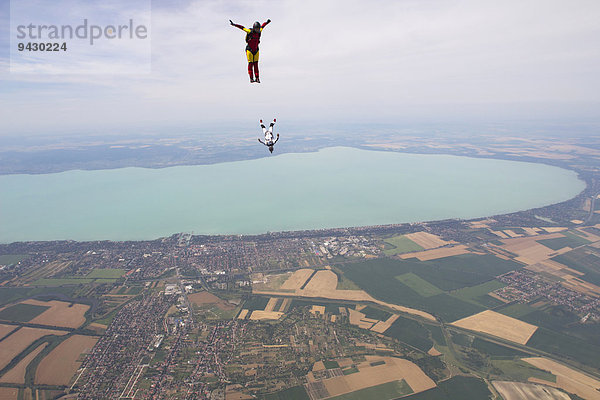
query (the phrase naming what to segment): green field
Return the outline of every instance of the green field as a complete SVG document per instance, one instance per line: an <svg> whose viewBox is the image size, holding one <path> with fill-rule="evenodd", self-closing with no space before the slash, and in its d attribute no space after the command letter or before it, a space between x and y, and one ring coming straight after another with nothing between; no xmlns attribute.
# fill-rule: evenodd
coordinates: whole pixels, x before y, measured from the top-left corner
<svg viewBox="0 0 600 400"><path fill-rule="evenodd" d="M81 285L90 283L94 281L94 279L84 278L43 278L32 282L32 286L37 286L56 287L66 285Z"/></svg>
<svg viewBox="0 0 600 400"><path fill-rule="evenodd" d="M410 252L421 251L425 249L419 245L406 237L402 235L400 236L396 236L389 238L383 239L386 244L386 249L384 249L384 254L388 256Z"/></svg>
<svg viewBox="0 0 600 400"><path fill-rule="evenodd" d="M554 260L585 274L579 278L596 285L600 285L600 257L592 254L591 249L589 250L585 248L580 248L552 258Z"/></svg>
<svg viewBox="0 0 600 400"><path fill-rule="evenodd" d="M8 254L6 255L0 255L0 265L11 265L15 264L19 262L27 257L27 255L17 254Z"/></svg>
<svg viewBox="0 0 600 400"><path fill-rule="evenodd" d="M485 296L490 292L494 291L503 287L507 285L499 281L495 280L492 280L478 285L460 289L456 291L451 293L451 295L458 298L462 300L479 302L477 300ZM503 303L496 299L501 305Z"/></svg>
<svg viewBox="0 0 600 400"><path fill-rule="evenodd" d="M0 311L0 320L20 322L27 322L33 319L51 307L44 306L25 304L17 304L6 308Z"/></svg>
<svg viewBox="0 0 600 400"><path fill-rule="evenodd" d="M556 382L556 376L546 371L537 368L532 365L520 360L512 361L514 360L492 360L492 366L499 371L495 374L502 375L502 378L522 381L526 381L531 377L540 379L552 382Z"/></svg>
<svg viewBox="0 0 600 400"><path fill-rule="evenodd" d="M574 234L570 232L563 232L564 237L560 238L540 240L536 241L545 246L554 250L558 250L565 247L569 247L573 248L587 244L591 242L582 237Z"/></svg>
<svg viewBox="0 0 600 400"><path fill-rule="evenodd" d="M289 310L293 310L294 308L305 307L314 305L323 306L325 307L325 312L331 314L339 314L339 307L349 307L353 308L354 304L350 303L328 302L324 301L320 301L300 299L293 299L289 306Z"/></svg>
<svg viewBox="0 0 600 400"><path fill-rule="evenodd" d="M505 307L494 310L505 315L515 318L519 319L524 316L537 310L536 309L526 304L516 303Z"/></svg>
<svg viewBox="0 0 600 400"><path fill-rule="evenodd" d="M270 298L264 297L253 296L246 300L243 305L243 308L247 309L251 311L256 310L264 310Z"/></svg>
<svg viewBox="0 0 600 400"><path fill-rule="evenodd" d="M414 347L426 353L433 346L433 342L429 338L430 335L428 330L420 323L410 319L399 317L384 333L384 335L389 336Z"/></svg>
<svg viewBox="0 0 600 400"><path fill-rule="evenodd" d="M360 311L365 314L366 318L375 319L379 320L384 321L391 317L392 313L377 308L370 306L366 307Z"/></svg>
<svg viewBox="0 0 600 400"><path fill-rule="evenodd" d="M412 388L407 384L405 380L401 380L399 381L395 381L370 387L353 392L329 398L329 400L369 400L373 399L382 400L389 400L396 399L399 397L405 396L413 392Z"/></svg>
<svg viewBox="0 0 600 400"><path fill-rule="evenodd" d="M437 387L426 391L405 397L410 400L488 400L492 394L483 380L475 377L456 376L447 380L440 382Z"/></svg>
<svg viewBox="0 0 600 400"><path fill-rule="evenodd" d="M528 356L528 354L519 350L511 348L481 339L475 338L472 343L471 347L479 351L492 357L524 357Z"/></svg>
<svg viewBox="0 0 600 400"><path fill-rule="evenodd" d="M391 303L420 309L436 315L446 321L453 321L482 311L486 308L472 301L465 301L445 293L425 297L408 285L395 278L404 275L403 279L408 279L410 284L424 292L426 287L418 284L416 279L411 279L413 275L405 275L411 273L432 286L444 290L453 290L482 284L492 280L498 275L521 267L514 262L502 260L493 256L468 254L423 262L411 260L377 259L342 265L338 266L349 278L375 298ZM427 286L429 295L431 287Z"/></svg>
<svg viewBox="0 0 600 400"><path fill-rule="evenodd" d="M330 369L339 368L339 364L335 361L329 360L324 360L323 363L326 369Z"/></svg>
<svg viewBox="0 0 600 400"><path fill-rule="evenodd" d="M411 272L394 277L398 280L416 292L420 295L425 297L429 297L443 293L443 291L421 278L417 275Z"/></svg>
<svg viewBox="0 0 600 400"><path fill-rule="evenodd" d="M570 335L552 331L540 326L532 336L527 343L528 346L563 357L571 359L598 369L600 369L600 346Z"/></svg>
<svg viewBox="0 0 600 400"><path fill-rule="evenodd" d="M311 400L303 386L297 386L285 390L270 394L267 394L265 397L266 400Z"/></svg>
<svg viewBox="0 0 600 400"><path fill-rule="evenodd" d="M98 278L113 279L118 279L125 274L126 270L122 269L99 269L95 268L85 277L92 279Z"/></svg>

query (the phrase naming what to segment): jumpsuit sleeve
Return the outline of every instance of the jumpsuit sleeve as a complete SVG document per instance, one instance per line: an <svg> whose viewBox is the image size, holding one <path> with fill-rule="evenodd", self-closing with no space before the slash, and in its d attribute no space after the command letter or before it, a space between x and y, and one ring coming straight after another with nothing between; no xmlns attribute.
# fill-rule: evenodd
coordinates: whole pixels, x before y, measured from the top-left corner
<svg viewBox="0 0 600 400"><path fill-rule="evenodd" d="M277 138L276 139L273 143L273 145L275 145L279 139L279 134L277 134Z"/></svg>
<svg viewBox="0 0 600 400"><path fill-rule="evenodd" d="M244 26L237 24L232 24L232 26L236 27L243 30L245 29Z"/></svg>

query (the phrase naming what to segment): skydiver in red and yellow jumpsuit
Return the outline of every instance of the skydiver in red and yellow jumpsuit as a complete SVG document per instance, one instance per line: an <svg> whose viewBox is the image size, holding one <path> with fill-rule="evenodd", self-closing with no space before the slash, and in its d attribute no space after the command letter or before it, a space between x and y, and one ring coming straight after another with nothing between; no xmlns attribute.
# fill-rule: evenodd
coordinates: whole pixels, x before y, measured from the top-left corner
<svg viewBox="0 0 600 400"><path fill-rule="evenodd" d="M240 29L247 33L246 38L247 45L246 48L246 54L248 62L248 73L250 78L250 82L260 83L258 63L259 57L259 46L261 33L265 26L272 21L269 19L261 25L258 21L254 22L252 29L246 28L244 26L234 23L230 20L231 25Z"/></svg>

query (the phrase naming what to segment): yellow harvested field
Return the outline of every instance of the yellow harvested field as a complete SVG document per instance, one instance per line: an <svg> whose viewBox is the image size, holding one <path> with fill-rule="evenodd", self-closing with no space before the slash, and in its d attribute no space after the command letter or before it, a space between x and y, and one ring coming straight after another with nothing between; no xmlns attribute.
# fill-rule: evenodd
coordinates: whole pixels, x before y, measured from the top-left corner
<svg viewBox="0 0 600 400"><path fill-rule="evenodd" d="M429 355L434 356L438 356L442 354L442 353L438 351L435 347L432 347L428 352Z"/></svg>
<svg viewBox="0 0 600 400"><path fill-rule="evenodd" d="M25 384L25 377L26 369L29 364L47 345L47 343L43 343L43 344L39 346L22 359L18 364L11 369L0 378L0 383L8 383Z"/></svg>
<svg viewBox="0 0 600 400"><path fill-rule="evenodd" d="M421 261L425 261L438 259L453 256L469 253L469 251L465 245L456 245L458 246L440 248L418 252L410 253L406 253L399 256L402 259L406 259L415 257Z"/></svg>
<svg viewBox="0 0 600 400"><path fill-rule="evenodd" d="M312 371L319 371L324 370L326 369L324 365L323 361L316 361L313 366Z"/></svg>
<svg viewBox="0 0 600 400"><path fill-rule="evenodd" d="M592 242L595 242L600 241L600 236L596 235L593 234L585 231L581 228L577 228L576 230L578 233L578 234L582 235L588 240ZM600 209L599 211L596 212L600 212Z"/></svg>
<svg viewBox="0 0 600 400"><path fill-rule="evenodd" d="M556 389L534 384L530 384L518 382L496 381L492 381L493 385L503 398L505 400L572 400L567 394Z"/></svg>
<svg viewBox="0 0 600 400"><path fill-rule="evenodd" d="M484 228L489 228L489 225L487 224L493 223L497 222L496 221L492 219L483 219L485 220L481 220L469 222L470 227L475 229Z"/></svg>
<svg viewBox="0 0 600 400"><path fill-rule="evenodd" d="M566 227L542 227L540 228L546 231L546 232L551 233L561 232L569 229Z"/></svg>
<svg viewBox="0 0 600 400"><path fill-rule="evenodd" d="M570 222L574 224L582 224L585 222L581 220L577 220L575 219L570 221Z"/></svg>
<svg viewBox="0 0 600 400"><path fill-rule="evenodd" d="M248 309L242 309L240 313L237 318L240 319L245 319L249 311Z"/></svg>
<svg viewBox="0 0 600 400"><path fill-rule="evenodd" d="M313 272L315 270L309 269L298 269L281 285L280 289L287 290L294 290L299 289L303 285Z"/></svg>
<svg viewBox="0 0 600 400"><path fill-rule="evenodd" d="M12 359L28 347L31 343L40 338L47 335L64 335L69 332L35 328L23 327L0 342L0 368L4 368Z"/></svg>
<svg viewBox="0 0 600 400"><path fill-rule="evenodd" d="M528 235L533 236L538 235L538 233L535 229L526 227L525 227L520 228L523 229L526 233Z"/></svg>
<svg viewBox="0 0 600 400"><path fill-rule="evenodd" d="M600 392L586 385L580 383L569 378L562 376L557 376L556 382L552 382L543 380L538 378L529 378L530 382L538 383L553 387L560 388L568 392L573 393L584 399L589 400L600 400Z"/></svg>
<svg viewBox="0 0 600 400"><path fill-rule="evenodd" d="M504 233L510 237L513 238L520 237L523 235L518 234L515 232L511 230L504 230Z"/></svg>
<svg viewBox="0 0 600 400"><path fill-rule="evenodd" d="M274 311L274 308L278 300L279 299L275 297L271 297L266 305L264 310L267 311Z"/></svg>
<svg viewBox="0 0 600 400"><path fill-rule="evenodd" d="M415 364L405 359L389 357L370 356L366 356L366 361L357 365L359 372L343 376L337 376L322 381L330 396L335 396L390 382L404 379L413 390L415 394L432 388L436 386L434 382ZM380 365L372 366L370 364L378 361L384 361L385 363Z"/></svg>
<svg viewBox="0 0 600 400"><path fill-rule="evenodd" d="M490 310L486 310L480 313L458 320L451 324L463 328L492 335L524 345L537 330L537 326L523 322L514 318Z"/></svg>
<svg viewBox="0 0 600 400"><path fill-rule="evenodd" d="M412 233L404 235L404 236L417 244L425 249L431 249L443 246L454 243L456 242L451 242L445 241L438 236L430 233L424 232L418 232L416 233Z"/></svg>
<svg viewBox="0 0 600 400"><path fill-rule="evenodd" d="M311 313L315 315L317 314L324 315L325 313L325 306L312 305L310 312Z"/></svg>
<svg viewBox="0 0 600 400"><path fill-rule="evenodd" d="M588 399L600 399L600 381L589 376L574 370L564 365L546 358L540 357L532 357L530 358L523 358L522 360L536 367L556 375L557 379L556 384L547 383L548 385L561 388L569 392L574 393L583 398Z"/></svg>
<svg viewBox="0 0 600 400"><path fill-rule="evenodd" d="M296 289L293 294L294 296L312 298L322 298L338 300L360 301L376 303L393 309L399 311L423 317L423 318L435 321L435 317L426 312L406 307L383 302L374 298L362 290L337 290L337 276L333 271L327 270L321 270L314 275L304 289ZM275 296L289 297L292 293L272 291L255 290L253 289L253 293ZM306 279L311 275L313 270L304 270L309 272ZM303 282L298 286L302 286Z"/></svg>
<svg viewBox="0 0 600 400"><path fill-rule="evenodd" d="M399 317L399 315L395 314L391 315L386 321L380 321L375 324L371 329L371 330L376 332L381 333L385 332Z"/></svg>
<svg viewBox="0 0 600 400"><path fill-rule="evenodd" d="M589 295L595 297L600 297L600 287L591 283L582 280L576 277L573 277L569 279L562 282L561 283L563 286L572 290Z"/></svg>
<svg viewBox="0 0 600 400"><path fill-rule="evenodd" d="M548 259L565 251L564 250L558 251L553 250L537 242L537 240L554 239L563 237L563 235L556 233L551 234L539 235L535 237L528 237L508 239L502 240L503 244L501 248L517 255L516 260L528 265L534 264Z"/></svg>
<svg viewBox="0 0 600 400"><path fill-rule="evenodd" d="M0 324L0 339L2 338L17 328L17 326L11 325Z"/></svg>
<svg viewBox="0 0 600 400"><path fill-rule="evenodd" d="M288 308L291 302L291 299L289 298L285 298L287 299L284 299L278 311L283 312Z"/></svg>
<svg viewBox="0 0 600 400"><path fill-rule="evenodd" d="M250 316L249 320L276 320L280 318L283 314L284 313L272 311L256 310L254 310Z"/></svg>
<svg viewBox="0 0 600 400"><path fill-rule="evenodd" d="M85 317L84 315L90 307L89 305L52 300L47 302L30 299L21 303L49 307L51 307L30 321L30 323L71 328L79 328L85 321Z"/></svg>
<svg viewBox="0 0 600 400"><path fill-rule="evenodd" d="M304 291L308 292L321 293L337 287L338 280L337 276L333 271L329 270L323 270L315 272L315 274L310 280L304 289Z"/></svg>
<svg viewBox="0 0 600 400"><path fill-rule="evenodd" d="M349 320L350 324L358 326L363 329L369 329L375 324L369 320L365 320L365 314L353 309L349 308L348 310L349 314Z"/></svg>
<svg viewBox="0 0 600 400"><path fill-rule="evenodd" d="M4 387L0 387L0 399L3 400L16 400L18 399L18 395L19 389L17 388Z"/></svg>
<svg viewBox="0 0 600 400"><path fill-rule="evenodd" d="M62 385L67 385L81 364L79 360L82 353L89 353L98 340L98 337L79 335L73 335L61 343L42 359L36 370L35 384Z"/></svg>

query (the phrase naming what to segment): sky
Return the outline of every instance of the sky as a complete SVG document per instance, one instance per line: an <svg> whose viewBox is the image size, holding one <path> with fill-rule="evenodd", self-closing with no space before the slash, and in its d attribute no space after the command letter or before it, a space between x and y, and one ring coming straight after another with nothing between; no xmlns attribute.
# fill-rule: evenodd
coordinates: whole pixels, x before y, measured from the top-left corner
<svg viewBox="0 0 600 400"><path fill-rule="evenodd" d="M199 129L227 124L255 124L257 119L338 123L398 123L523 120L600 122L600 3L596 0L483 0L317 0L243 1L177 0L153 1L148 10L132 8L131 2L103 1L108 15L130 16L150 20L150 41L124 43L135 64L125 74L117 68L121 61L100 45L86 47L69 63L69 72L19 73L10 70L10 52L16 45L10 15L10 1L0 0L0 136L72 134L82 135L115 132L134 134L152 130ZM30 21L42 23L55 15L66 15L77 23L84 17L102 22L102 16L92 13L89 0L26 0L58 10L53 14L33 6L28 10ZM243 32L229 25L228 19L246 26L271 18L262 35L260 47L261 84L249 84Z"/></svg>

